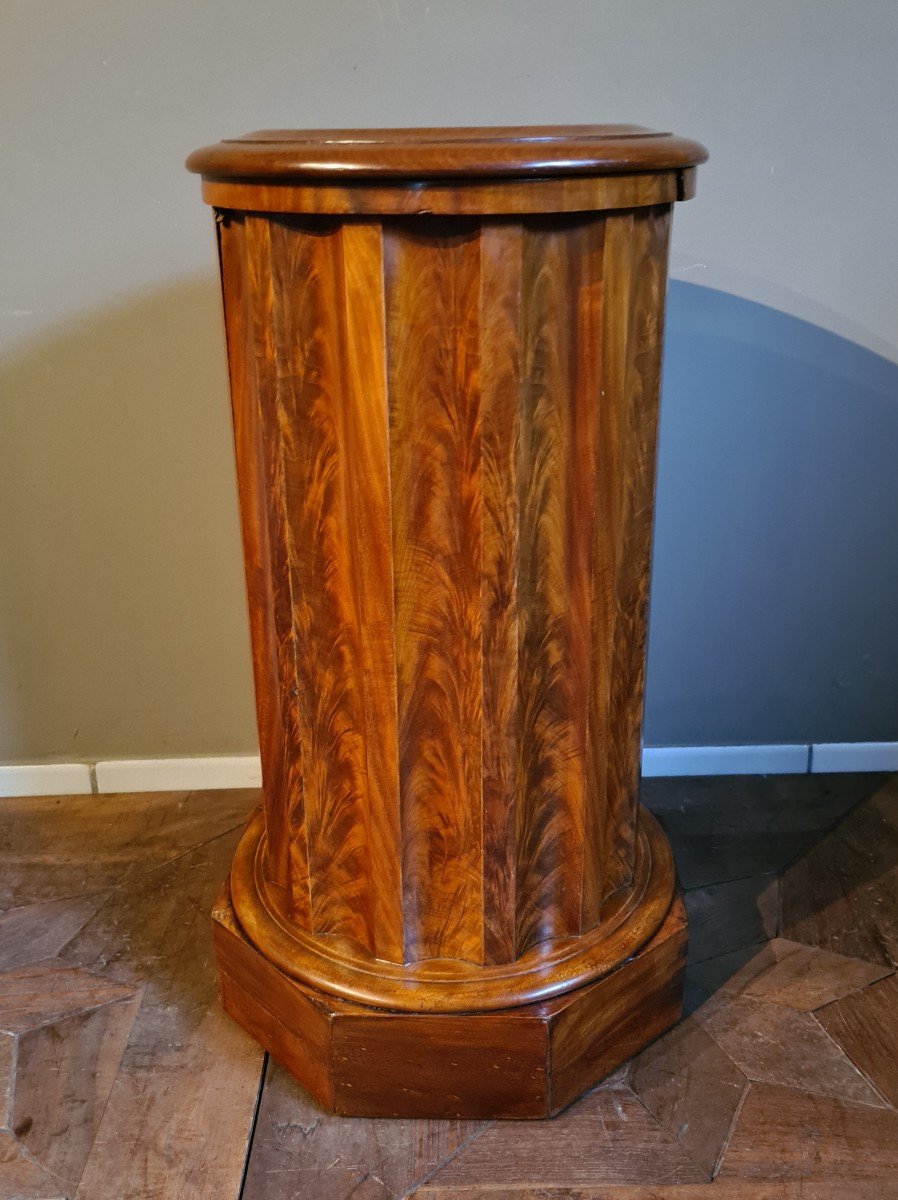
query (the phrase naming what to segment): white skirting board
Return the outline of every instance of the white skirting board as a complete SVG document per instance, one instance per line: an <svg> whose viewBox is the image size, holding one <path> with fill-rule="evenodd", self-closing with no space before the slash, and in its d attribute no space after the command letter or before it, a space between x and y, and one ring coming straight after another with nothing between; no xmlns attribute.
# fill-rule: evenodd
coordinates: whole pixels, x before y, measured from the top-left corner
<svg viewBox="0 0 898 1200"><path fill-rule="evenodd" d="M0 797L181 790L205 790L261 786L260 762L257 755L185 758L105 760L94 763L0 764ZM646 747L643 752L643 777L745 774L787 774L898 771L898 741L841 743L708 746Z"/></svg>
<svg viewBox="0 0 898 1200"><path fill-rule="evenodd" d="M659 747L647 747L643 749L642 772L644 777L749 774L804 774L809 770L809 746L805 744L775 744L769 745Z"/></svg>
<svg viewBox="0 0 898 1200"><path fill-rule="evenodd" d="M46 764L22 764L0 765L0 797L87 794L93 792L90 765L79 763L50 763Z"/></svg>
<svg viewBox="0 0 898 1200"><path fill-rule="evenodd" d="M898 742L847 743L826 743L814 745L812 749L811 770L815 773L858 772L864 771L875 772L891 772L898 771Z"/></svg>
<svg viewBox="0 0 898 1200"><path fill-rule="evenodd" d="M96 789L100 793L177 790L206 790L228 788L256 787L261 785L261 770L258 755L238 757L214 757L100 761L95 764Z"/></svg>

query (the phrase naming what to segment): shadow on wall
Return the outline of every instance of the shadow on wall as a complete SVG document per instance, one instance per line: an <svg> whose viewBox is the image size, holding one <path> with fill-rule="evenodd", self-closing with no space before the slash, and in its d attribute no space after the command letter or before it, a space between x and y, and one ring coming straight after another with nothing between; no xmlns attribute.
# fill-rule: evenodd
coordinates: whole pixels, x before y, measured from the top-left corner
<svg viewBox="0 0 898 1200"><path fill-rule="evenodd" d="M662 411L645 739L649 745L878 740L898 739L898 365L812 324L740 298L676 281L670 288Z"/></svg>
<svg viewBox="0 0 898 1200"><path fill-rule="evenodd" d="M211 279L183 282L64 327L0 364L3 423L0 452L0 761L254 752L255 737L218 282Z"/></svg>
<svg viewBox="0 0 898 1200"><path fill-rule="evenodd" d="M0 760L253 752L255 737L217 281L211 278L182 284L91 318L32 345L0 368L4 426L0 449ZM676 282L670 291L649 669L646 741L652 744L898 739L898 474L898 366L814 326L730 295Z"/></svg>

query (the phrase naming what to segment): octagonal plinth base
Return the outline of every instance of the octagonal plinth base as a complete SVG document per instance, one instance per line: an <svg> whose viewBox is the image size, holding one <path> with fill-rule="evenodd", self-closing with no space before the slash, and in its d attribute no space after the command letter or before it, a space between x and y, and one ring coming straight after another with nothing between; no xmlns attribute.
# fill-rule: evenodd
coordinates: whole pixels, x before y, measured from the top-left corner
<svg viewBox="0 0 898 1200"><path fill-rule="evenodd" d="M636 955L598 981L546 1002L516 1008L477 1013L420 1014L393 1012L344 1001L298 983L269 962L246 938L237 923L226 888L213 911L213 939L223 1008L295 1076L322 1106L343 1116L536 1119L551 1116L671 1026L680 1016L687 935L685 912L678 896L657 933Z"/></svg>

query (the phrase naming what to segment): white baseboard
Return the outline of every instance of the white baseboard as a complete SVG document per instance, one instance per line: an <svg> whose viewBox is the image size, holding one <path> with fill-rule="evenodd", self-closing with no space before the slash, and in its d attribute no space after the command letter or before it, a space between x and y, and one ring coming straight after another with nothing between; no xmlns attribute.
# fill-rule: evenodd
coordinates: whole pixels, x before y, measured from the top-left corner
<svg viewBox="0 0 898 1200"><path fill-rule="evenodd" d="M812 745L811 772L816 773L898 771L898 742L861 742L856 743L827 743Z"/></svg>
<svg viewBox="0 0 898 1200"><path fill-rule="evenodd" d="M0 797L78 794L153 791L206 790L261 786L261 766L257 755L189 758L104 760L92 765L84 763L20 764L0 765ZM839 743L720 746L645 747L641 769L644 777L744 774L792 774L817 773L898 771L898 742L856 743ZM91 771L96 781L92 787Z"/></svg>
<svg viewBox="0 0 898 1200"><path fill-rule="evenodd" d="M0 797L90 794L92 790L89 765L80 763L56 763L52 764L24 764L0 765Z"/></svg>
<svg viewBox="0 0 898 1200"><path fill-rule="evenodd" d="M644 777L750 774L802 774L808 771L809 749L808 744L780 744L772 745L647 747L643 750L642 773Z"/></svg>
<svg viewBox="0 0 898 1200"><path fill-rule="evenodd" d="M99 761L95 766L97 791L101 793L180 790L205 790L261 786L261 770L258 756L116 760Z"/></svg>

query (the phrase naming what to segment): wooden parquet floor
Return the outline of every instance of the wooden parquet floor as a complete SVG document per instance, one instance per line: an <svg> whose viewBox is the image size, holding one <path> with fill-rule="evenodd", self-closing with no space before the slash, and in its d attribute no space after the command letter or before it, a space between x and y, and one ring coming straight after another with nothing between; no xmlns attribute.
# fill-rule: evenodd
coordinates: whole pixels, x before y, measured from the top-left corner
<svg viewBox="0 0 898 1200"><path fill-rule="evenodd" d="M857 1200L898 1196L898 777L856 776L648 780L643 797L665 823L674 844L691 920L686 1016L679 1025L549 1123L343 1120L324 1113L218 1009L209 942L209 911L256 791L0 800L0 1200L422 1200Z"/></svg>

